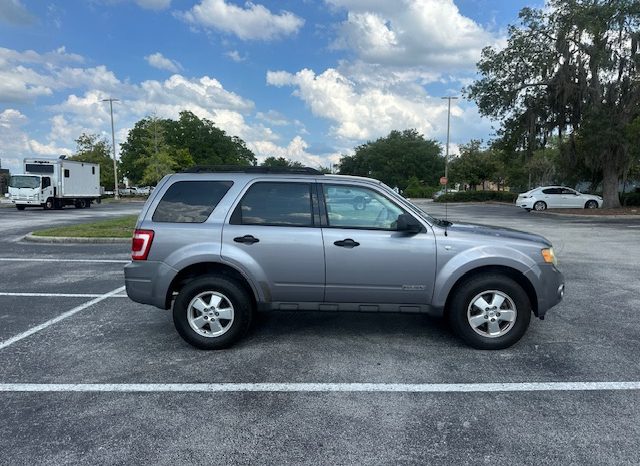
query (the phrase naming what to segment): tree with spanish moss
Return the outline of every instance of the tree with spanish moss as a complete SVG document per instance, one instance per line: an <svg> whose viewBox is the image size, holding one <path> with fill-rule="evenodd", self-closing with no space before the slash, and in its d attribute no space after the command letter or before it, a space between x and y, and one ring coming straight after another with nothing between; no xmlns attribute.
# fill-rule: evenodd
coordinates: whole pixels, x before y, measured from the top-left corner
<svg viewBox="0 0 640 466"><path fill-rule="evenodd" d="M500 122L499 138L502 145L529 158L538 150L545 147L553 135L563 142L560 156L571 166L585 166L601 175L605 207L619 207L618 184L631 165L629 127L640 114L640 2L636 0L549 0L544 9L524 8L520 13L520 26L509 26L507 46L501 50L490 47L484 49L478 66L481 77L466 89L466 94L477 103L481 113Z"/></svg>

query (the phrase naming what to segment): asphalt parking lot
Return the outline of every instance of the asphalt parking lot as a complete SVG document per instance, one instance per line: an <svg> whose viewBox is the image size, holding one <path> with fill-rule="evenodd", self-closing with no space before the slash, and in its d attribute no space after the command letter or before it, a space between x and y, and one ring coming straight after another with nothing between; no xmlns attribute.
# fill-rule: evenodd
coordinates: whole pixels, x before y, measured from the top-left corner
<svg viewBox="0 0 640 466"><path fill-rule="evenodd" d="M140 205L115 206L104 204L85 211L0 210L0 464L150 464L640 464L640 337L638 313L640 306L640 218L599 219L527 213L512 206L496 204L447 206L448 219L518 228L542 234L553 241L568 285L565 300L542 320L533 320L525 337L515 347L496 352L472 350L460 343L440 320L418 315L279 313L260 315L247 338L229 350L207 353L190 347L175 333L170 313L130 302L125 295L122 268L128 260L128 244L27 244L19 239L34 228L134 212ZM424 202L424 209L443 218L445 206ZM587 382L589 389L574 389Z"/></svg>

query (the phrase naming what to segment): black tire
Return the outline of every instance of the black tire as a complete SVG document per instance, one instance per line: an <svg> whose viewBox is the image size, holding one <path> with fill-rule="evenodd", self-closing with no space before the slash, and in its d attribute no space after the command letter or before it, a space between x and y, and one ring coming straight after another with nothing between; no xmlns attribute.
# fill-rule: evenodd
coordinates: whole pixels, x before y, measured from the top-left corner
<svg viewBox="0 0 640 466"><path fill-rule="evenodd" d="M16 209L20 211L26 210L25 209L26 206L22 205L16 205Z"/></svg>
<svg viewBox="0 0 640 466"><path fill-rule="evenodd" d="M545 202L543 201L538 201L534 203L533 208L536 211L543 211L547 209L547 206Z"/></svg>
<svg viewBox="0 0 640 466"><path fill-rule="evenodd" d="M95 201L97 204L101 204L101 198L96 198Z"/></svg>
<svg viewBox="0 0 640 466"><path fill-rule="evenodd" d="M585 205L585 209L594 209L598 208L598 203L594 200L588 200Z"/></svg>
<svg viewBox="0 0 640 466"><path fill-rule="evenodd" d="M199 349L212 350L227 348L237 341L243 336L250 326L253 312L252 300L248 294L237 282L221 276L211 275L206 275L188 282L180 291L174 303L173 312L173 319L176 330L185 341ZM190 304L197 296L209 292L221 294L233 310L233 320L226 321L228 326L224 333L218 336L204 336L197 332L189 323ZM213 331L213 327L208 328Z"/></svg>
<svg viewBox="0 0 640 466"><path fill-rule="evenodd" d="M84 199L85 206L86 208L90 208L91 206L91 201L90 199L86 199L85 201Z"/></svg>
<svg viewBox="0 0 640 466"><path fill-rule="evenodd" d="M465 280L455 288L448 310L448 318L452 328L457 335L468 344L476 349L493 350L503 349L511 346L517 342L524 334L529 325L531 317L531 305L527 294L519 284L509 277L500 274L475 275ZM485 300L492 296L493 291L507 296L500 308L489 307L482 310L471 303L477 302L480 295ZM489 322L493 319L500 330L495 337L489 336ZM502 320L507 311L514 315L514 320L510 322ZM484 322L475 328L471 323L473 317ZM499 316L502 310L503 317Z"/></svg>
<svg viewBox="0 0 640 466"><path fill-rule="evenodd" d="M55 206L55 204L54 199L50 198L48 198L45 203L44 205L44 209L47 210L52 210Z"/></svg>
<svg viewBox="0 0 640 466"><path fill-rule="evenodd" d="M356 210L364 210L366 206L366 203L364 197L360 196L359 196L354 199L353 204L353 208Z"/></svg>

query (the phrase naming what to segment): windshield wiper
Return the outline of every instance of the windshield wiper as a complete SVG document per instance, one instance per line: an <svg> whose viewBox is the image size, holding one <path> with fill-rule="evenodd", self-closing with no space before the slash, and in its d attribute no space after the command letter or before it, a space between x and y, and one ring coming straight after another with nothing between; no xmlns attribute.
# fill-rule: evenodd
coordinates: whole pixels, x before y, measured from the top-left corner
<svg viewBox="0 0 640 466"><path fill-rule="evenodd" d="M437 225L444 227L448 227L453 225L454 224L450 221L436 218L433 219L435 220Z"/></svg>

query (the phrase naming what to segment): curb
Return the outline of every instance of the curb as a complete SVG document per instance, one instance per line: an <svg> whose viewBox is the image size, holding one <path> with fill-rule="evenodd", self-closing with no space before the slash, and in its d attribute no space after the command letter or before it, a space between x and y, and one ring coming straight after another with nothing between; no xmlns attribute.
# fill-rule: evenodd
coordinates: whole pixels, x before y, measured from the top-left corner
<svg viewBox="0 0 640 466"><path fill-rule="evenodd" d="M23 240L28 242L43 243L72 243L95 244L127 244L131 242L131 238L112 238L114 237L98 238L72 237L50 237L34 236L32 231L24 237Z"/></svg>
<svg viewBox="0 0 640 466"><path fill-rule="evenodd" d="M576 214L572 213L552 212L546 210L541 212L537 212L533 215L542 215L561 216L577 218L596 219L611 219L609 218L618 219L640 219L640 214L626 214L619 215L615 214L611 215L604 215Z"/></svg>

